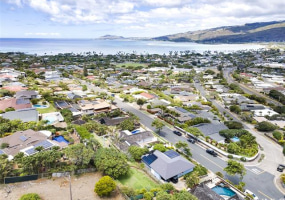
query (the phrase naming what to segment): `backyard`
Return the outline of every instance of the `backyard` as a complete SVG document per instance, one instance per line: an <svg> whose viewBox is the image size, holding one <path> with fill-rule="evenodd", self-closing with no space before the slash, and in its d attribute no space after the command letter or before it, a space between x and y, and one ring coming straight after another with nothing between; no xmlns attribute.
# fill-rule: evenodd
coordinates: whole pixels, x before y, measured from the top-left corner
<svg viewBox="0 0 285 200"><path fill-rule="evenodd" d="M134 189L140 189L144 188L149 189L154 188L158 186L158 184L145 174L139 170L135 168L131 167L127 175L121 177L118 181L119 182L124 185L130 187Z"/></svg>
<svg viewBox="0 0 285 200"><path fill-rule="evenodd" d="M57 111L55 107L51 104L50 103L48 108L37 108L37 111L41 114L53 112L56 112Z"/></svg>

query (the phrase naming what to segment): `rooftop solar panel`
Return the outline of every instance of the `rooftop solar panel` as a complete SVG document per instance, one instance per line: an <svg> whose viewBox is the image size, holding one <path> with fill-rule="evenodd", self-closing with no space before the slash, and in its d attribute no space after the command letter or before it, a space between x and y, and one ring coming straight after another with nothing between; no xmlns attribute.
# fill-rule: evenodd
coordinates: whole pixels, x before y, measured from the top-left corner
<svg viewBox="0 0 285 200"><path fill-rule="evenodd" d="M172 159L173 158L180 156L180 154L175 151L171 150L167 151L163 153L168 156L168 157Z"/></svg>
<svg viewBox="0 0 285 200"><path fill-rule="evenodd" d="M149 165L154 162L157 158L158 157L152 154L149 155L145 156L143 156L142 160L148 165Z"/></svg>
<svg viewBox="0 0 285 200"><path fill-rule="evenodd" d="M30 155L35 154L37 151L36 152L35 148L32 148L25 151L28 155Z"/></svg>
<svg viewBox="0 0 285 200"><path fill-rule="evenodd" d="M46 140L46 141L39 142L38 144L34 145L34 149L35 148L39 146L43 146L44 149L48 148L53 146L54 145L50 142Z"/></svg>
<svg viewBox="0 0 285 200"><path fill-rule="evenodd" d="M17 99L16 102L17 105L23 104L27 104L31 102L27 99Z"/></svg>
<svg viewBox="0 0 285 200"><path fill-rule="evenodd" d="M180 107L176 107L176 111L177 110L183 113L188 113L188 111Z"/></svg>
<svg viewBox="0 0 285 200"><path fill-rule="evenodd" d="M19 137L21 141L25 142L28 138L25 136L23 135Z"/></svg>

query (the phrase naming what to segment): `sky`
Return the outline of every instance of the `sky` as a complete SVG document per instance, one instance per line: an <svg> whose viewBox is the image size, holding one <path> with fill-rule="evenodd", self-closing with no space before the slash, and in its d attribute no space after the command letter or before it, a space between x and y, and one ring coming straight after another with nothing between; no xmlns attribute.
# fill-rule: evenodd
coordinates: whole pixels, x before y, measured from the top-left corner
<svg viewBox="0 0 285 200"><path fill-rule="evenodd" d="M153 37L190 31L200 30L222 26L241 25L247 23L285 20L285 0L182 0L0 0L0 38L97 38L106 34L128 37Z"/></svg>

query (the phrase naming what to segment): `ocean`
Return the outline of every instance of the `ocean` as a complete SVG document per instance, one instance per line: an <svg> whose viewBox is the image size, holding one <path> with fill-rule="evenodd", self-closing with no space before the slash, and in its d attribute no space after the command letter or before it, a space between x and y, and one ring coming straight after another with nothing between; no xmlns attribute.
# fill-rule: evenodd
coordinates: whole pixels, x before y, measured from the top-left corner
<svg viewBox="0 0 285 200"><path fill-rule="evenodd" d="M170 51L174 52L187 51L185 50L194 51L200 53L207 51L211 51L212 52L217 51L226 53L241 50L255 50L265 48L265 46L260 44L202 44L187 42L176 43L174 42L157 41L125 40L110 40L88 39L50 39L6 38L0 38L0 52L21 52L29 54L45 55L54 55L60 53L77 53L92 52L107 54L116 54L120 52L126 53L147 54L169 54Z"/></svg>

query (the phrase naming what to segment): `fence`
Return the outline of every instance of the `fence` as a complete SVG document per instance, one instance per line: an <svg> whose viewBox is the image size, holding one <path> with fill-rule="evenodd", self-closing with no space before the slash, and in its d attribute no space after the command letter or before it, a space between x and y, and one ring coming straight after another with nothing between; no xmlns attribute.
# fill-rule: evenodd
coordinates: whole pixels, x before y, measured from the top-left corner
<svg viewBox="0 0 285 200"><path fill-rule="evenodd" d="M33 175L21 176L9 177L5 177L0 183L2 183L6 184L20 182L36 180L38 179L50 177L66 177L69 175L77 175L87 173L95 172L96 170L96 168L89 168L85 169L79 169L74 171L68 172L70 171L64 172L44 173L35 174Z"/></svg>

